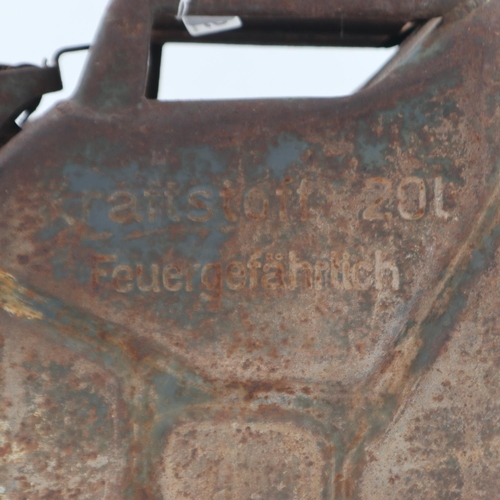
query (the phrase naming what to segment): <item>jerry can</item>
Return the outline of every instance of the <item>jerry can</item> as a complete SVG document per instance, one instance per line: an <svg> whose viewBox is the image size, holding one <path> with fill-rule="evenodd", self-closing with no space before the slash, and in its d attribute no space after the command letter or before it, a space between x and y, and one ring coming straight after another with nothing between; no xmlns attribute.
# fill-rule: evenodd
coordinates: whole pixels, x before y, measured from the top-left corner
<svg viewBox="0 0 500 500"><path fill-rule="evenodd" d="M189 16L239 17L242 27L199 39L206 42L382 46L400 43L398 55L364 88L352 96L337 98L161 102L156 98L160 47L165 41L189 41L191 37L177 17L178 0L112 0L77 93L21 132L0 149L0 387L0 498L11 500L264 500L495 499L500 492L500 181L500 4L492 0L376 0L193 1L189 6Z"/></svg>

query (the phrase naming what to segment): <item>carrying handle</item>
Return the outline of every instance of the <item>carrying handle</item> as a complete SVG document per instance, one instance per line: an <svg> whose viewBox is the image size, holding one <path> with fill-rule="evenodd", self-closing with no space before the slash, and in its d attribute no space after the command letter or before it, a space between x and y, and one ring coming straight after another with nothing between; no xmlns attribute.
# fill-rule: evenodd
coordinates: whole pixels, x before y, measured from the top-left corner
<svg viewBox="0 0 500 500"><path fill-rule="evenodd" d="M112 113L121 109L136 106L144 99L147 80L147 71L153 21L158 16L177 16L180 0L114 0L104 18L96 40L92 47L87 65L75 99L79 104ZM464 0L428 0L424 2L412 0L319 0L312 2L305 0L207 0L191 0L189 10L191 15L204 16L238 16L251 19L314 20L329 21L339 20L393 22L393 23L427 19L442 16Z"/></svg>

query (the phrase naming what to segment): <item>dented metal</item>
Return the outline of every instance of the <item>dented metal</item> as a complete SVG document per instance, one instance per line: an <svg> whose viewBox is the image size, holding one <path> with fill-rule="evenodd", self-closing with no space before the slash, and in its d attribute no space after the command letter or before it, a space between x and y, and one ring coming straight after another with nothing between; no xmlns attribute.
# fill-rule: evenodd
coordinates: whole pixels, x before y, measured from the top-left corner
<svg viewBox="0 0 500 500"><path fill-rule="evenodd" d="M498 313L499 222L499 56L497 30L500 8L497 2L425 2L425 8L412 2L336 3L279 2L274 4L193 3L193 14L255 17L255 27L266 17L309 17L347 18L421 24L432 17L443 16L417 42L385 72L359 93L345 98L193 102L160 102L154 99L154 83L146 70L152 34L168 33L176 12L174 3L115 0L105 19L78 93L12 139L0 152L1 220L0 323L1 327L0 498L13 499L307 499L489 499L498 496L500 420Z"/></svg>

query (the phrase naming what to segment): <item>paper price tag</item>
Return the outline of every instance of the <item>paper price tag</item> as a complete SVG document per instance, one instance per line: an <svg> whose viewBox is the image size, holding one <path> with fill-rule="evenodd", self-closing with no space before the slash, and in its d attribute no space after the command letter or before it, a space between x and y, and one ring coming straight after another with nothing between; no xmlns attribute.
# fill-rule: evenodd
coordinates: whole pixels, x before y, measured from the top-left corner
<svg viewBox="0 0 500 500"><path fill-rule="evenodd" d="M242 22L240 16L195 16L185 15L181 16L186 28L192 37L196 37L208 35L222 32L237 29L242 27Z"/></svg>

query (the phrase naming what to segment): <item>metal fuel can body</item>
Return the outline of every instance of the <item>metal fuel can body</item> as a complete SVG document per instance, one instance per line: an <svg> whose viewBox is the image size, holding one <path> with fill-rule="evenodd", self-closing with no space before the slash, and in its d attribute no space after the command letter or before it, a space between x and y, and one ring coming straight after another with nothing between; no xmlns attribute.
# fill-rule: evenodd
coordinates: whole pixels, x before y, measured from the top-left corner
<svg viewBox="0 0 500 500"><path fill-rule="evenodd" d="M240 2L192 2L194 15L240 15L250 27L253 17L331 19L409 21L442 17L442 22L381 80L346 98L249 100L202 102L162 102L144 97L151 35L158 36L157 16L176 15L175 2L115 0L106 16L78 93L23 131L0 150L0 388L0 499L176 500L489 499L498 497L500 456L499 209L500 54L498 32L499 2L382 2L317 2L314 7L303 1L258 2L251 7Z"/></svg>

